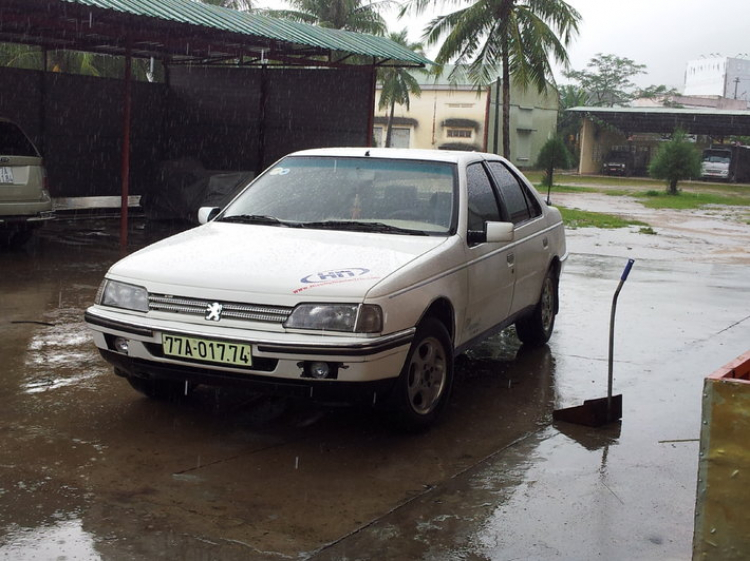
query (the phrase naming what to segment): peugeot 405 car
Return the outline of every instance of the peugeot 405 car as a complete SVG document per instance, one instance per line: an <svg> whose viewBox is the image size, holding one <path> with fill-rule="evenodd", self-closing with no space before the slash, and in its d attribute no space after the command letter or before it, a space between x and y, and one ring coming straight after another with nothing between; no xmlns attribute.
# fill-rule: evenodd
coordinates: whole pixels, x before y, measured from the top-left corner
<svg viewBox="0 0 750 561"><path fill-rule="evenodd" d="M46 175L41 156L35 146L17 124L4 118L0 118L0 246L19 246L28 241L34 229L45 221L54 217L52 200L46 187Z"/></svg>
<svg viewBox="0 0 750 561"><path fill-rule="evenodd" d="M224 209L201 208L199 226L146 247L111 266L86 317L102 356L137 390L155 399L179 396L199 384L244 386L267 392L304 397L327 403L366 403L381 406L402 428L418 430L430 426L444 409L452 388L454 357L483 338L514 324L519 338L527 345L543 345L552 333L558 306L558 284L567 253L560 211L548 205L515 167L497 155L469 152L345 148L301 151L282 158L249 184Z"/></svg>

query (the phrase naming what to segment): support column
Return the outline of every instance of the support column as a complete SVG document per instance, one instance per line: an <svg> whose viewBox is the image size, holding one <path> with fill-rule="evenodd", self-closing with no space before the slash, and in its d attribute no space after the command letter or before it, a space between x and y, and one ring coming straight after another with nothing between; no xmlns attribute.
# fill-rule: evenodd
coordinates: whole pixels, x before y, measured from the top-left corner
<svg viewBox="0 0 750 561"><path fill-rule="evenodd" d="M580 149L579 174L590 174L597 173L598 169L597 163L594 159L596 141L595 136L596 126L589 118L584 118L582 124L581 132Z"/></svg>

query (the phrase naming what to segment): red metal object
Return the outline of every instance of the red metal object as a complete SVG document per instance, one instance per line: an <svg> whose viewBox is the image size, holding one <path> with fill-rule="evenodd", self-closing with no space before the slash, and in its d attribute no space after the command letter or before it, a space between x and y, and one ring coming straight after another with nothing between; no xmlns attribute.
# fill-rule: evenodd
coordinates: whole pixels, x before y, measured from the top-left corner
<svg viewBox="0 0 750 561"><path fill-rule="evenodd" d="M131 84L132 79L131 75L132 59L129 39L125 60L124 91L123 116L123 129L121 167L121 212L120 235L120 247L122 252L126 252L128 245L128 210L130 167L130 144L131 122L132 91Z"/></svg>

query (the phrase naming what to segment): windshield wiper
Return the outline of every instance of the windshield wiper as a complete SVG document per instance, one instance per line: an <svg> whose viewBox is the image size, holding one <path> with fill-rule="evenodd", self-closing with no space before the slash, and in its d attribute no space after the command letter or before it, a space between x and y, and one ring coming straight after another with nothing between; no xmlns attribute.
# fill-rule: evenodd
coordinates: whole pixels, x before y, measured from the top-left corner
<svg viewBox="0 0 750 561"><path fill-rule="evenodd" d="M325 221L301 223L297 225L302 228L323 229L342 230L364 232L387 233L427 236L429 233L419 230L415 230L397 227L380 222L350 221L343 220L329 220Z"/></svg>
<svg viewBox="0 0 750 561"><path fill-rule="evenodd" d="M267 215L258 215L243 214L239 215L223 216L218 221L227 222L231 222L247 224L255 224L281 226L288 226L288 224L275 217Z"/></svg>

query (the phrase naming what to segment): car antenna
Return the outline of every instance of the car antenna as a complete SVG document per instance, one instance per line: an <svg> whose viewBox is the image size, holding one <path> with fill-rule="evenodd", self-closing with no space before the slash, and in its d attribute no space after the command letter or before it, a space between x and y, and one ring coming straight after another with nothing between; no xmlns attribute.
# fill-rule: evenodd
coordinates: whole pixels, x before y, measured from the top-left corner
<svg viewBox="0 0 750 561"><path fill-rule="evenodd" d="M369 157L370 155L370 150L367 150L365 153L365 157Z"/></svg>

